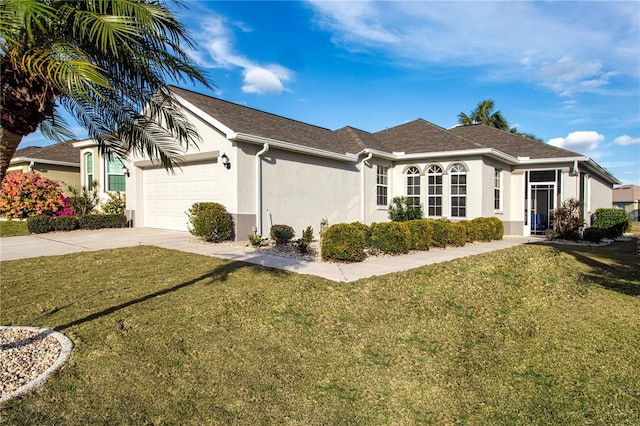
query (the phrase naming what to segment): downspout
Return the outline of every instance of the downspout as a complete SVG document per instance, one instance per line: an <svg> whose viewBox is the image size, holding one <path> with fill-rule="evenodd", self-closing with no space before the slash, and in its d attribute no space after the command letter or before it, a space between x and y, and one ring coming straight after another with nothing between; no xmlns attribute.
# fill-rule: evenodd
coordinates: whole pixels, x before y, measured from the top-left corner
<svg viewBox="0 0 640 426"><path fill-rule="evenodd" d="M362 163L361 161L362 166L361 173L361 192L360 196L361 206L361 222L365 224L365 213L366 215L365 206L365 174L366 162L370 160L373 156L373 152L369 152L368 148L364 150L368 153L367 157L363 158Z"/></svg>
<svg viewBox="0 0 640 426"><path fill-rule="evenodd" d="M269 144L265 143L262 149L256 155L256 233L262 237L262 182L261 163L262 157L269 149Z"/></svg>

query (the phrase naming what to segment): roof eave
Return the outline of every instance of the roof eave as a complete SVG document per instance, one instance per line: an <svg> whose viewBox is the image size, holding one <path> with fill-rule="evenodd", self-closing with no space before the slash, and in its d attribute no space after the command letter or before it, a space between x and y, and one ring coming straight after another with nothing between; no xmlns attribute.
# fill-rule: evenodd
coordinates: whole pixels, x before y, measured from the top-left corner
<svg viewBox="0 0 640 426"><path fill-rule="evenodd" d="M80 167L80 163L67 162L63 161L50 160L38 158L28 157L17 157L10 160L10 164L24 163L28 163L32 162L42 164L55 165L73 167Z"/></svg>
<svg viewBox="0 0 640 426"><path fill-rule="evenodd" d="M301 153L318 157L327 158L340 161L354 162L358 161L359 155L357 154L348 153L342 154L310 147L306 147L298 144L287 142L239 132L235 132L227 137L231 140L238 141L264 145L263 144L267 143L272 147L294 152Z"/></svg>

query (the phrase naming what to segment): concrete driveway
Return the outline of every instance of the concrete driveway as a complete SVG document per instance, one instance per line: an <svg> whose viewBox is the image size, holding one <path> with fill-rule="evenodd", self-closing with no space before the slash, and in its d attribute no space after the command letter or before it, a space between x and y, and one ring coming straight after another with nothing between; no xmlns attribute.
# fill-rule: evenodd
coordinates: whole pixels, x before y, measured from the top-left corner
<svg viewBox="0 0 640 426"><path fill-rule="evenodd" d="M512 247L534 241L534 237L522 237L508 238L498 241L471 244L463 247L414 253L409 255L388 257L373 259L366 262L346 264L336 263L313 262L264 254L230 246L226 246L201 242L187 232L170 231L144 228L127 228L123 229L83 230L0 238L0 260L4 261L45 256L60 255L78 252L120 248L141 245L150 245L237 261L242 261L269 267L318 276L336 281L347 282L378 275L382 275L455 259Z"/></svg>

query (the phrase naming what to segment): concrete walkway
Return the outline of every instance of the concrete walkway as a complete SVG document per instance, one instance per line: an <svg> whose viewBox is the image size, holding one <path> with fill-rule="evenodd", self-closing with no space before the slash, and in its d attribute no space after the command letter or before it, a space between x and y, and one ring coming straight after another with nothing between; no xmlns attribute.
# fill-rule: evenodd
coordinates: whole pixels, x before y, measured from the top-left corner
<svg viewBox="0 0 640 426"><path fill-rule="evenodd" d="M538 241L536 237L520 237L508 238L498 241L471 244L464 247L430 251L401 256L379 258L360 263L344 264L306 261L248 251L235 247L204 243L198 240L188 233L182 232L140 228L106 229L94 231L75 231L0 238L0 261L11 260L126 247L141 245L150 245L237 261L241 261L284 270L321 277L335 281L348 282L364 278L391 273L512 247L530 242Z"/></svg>

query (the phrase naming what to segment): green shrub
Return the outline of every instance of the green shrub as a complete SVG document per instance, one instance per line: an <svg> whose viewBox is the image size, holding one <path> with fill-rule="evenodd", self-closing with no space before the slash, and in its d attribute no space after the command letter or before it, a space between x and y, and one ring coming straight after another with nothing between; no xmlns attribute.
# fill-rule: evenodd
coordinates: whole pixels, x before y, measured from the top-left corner
<svg viewBox="0 0 640 426"><path fill-rule="evenodd" d="M371 244L370 237L371 239L371 226L369 226L363 223L359 222L352 222L351 224L359 229L364 233L365 237L365 244L368 248Z"/></svg>
<svg viewBox="0 0 640 426"><path fill-rule="evenodd" d="M44 177L34 172L27 173L10 173L5 176L0 187L0 215L10 219L18 218L22 219L34 216L46 215L50 216L56 214L64 208L64 199L59 183L50 179Z"/></svg>
<svg viewBox="0 0 640 426"><path fill-rule="evenodd" d="M334 260L352 262L358 262L363 260L365 247L366 238L361 227L351 224L336 224L329 227L324 231L321 244L321 255L324 260Z"/></svg>
<svg viewBox="0 0 640 426"><path fill-rule="evenodd" d="M492 224L484 217L479 217L472 220L473 226L475 227L476 235L476 241L491 241L493 238Z"/></svg>
<svg viewBox="0 0 640 426"><path fill-rule="evenodd" d="M588 228L584 229L583 236L583 240L596 243L601 241L604 236L602 229L591 227L592 228Z"/></svg>
<svg viewBox="0 0 640 426"><path fill-rule="evenodd" d="M122 228L126 227L127 223L127 219L125 215L116 215L92 214L90 215L79 216L79 222L80 228L93 230L97 229L110 228Z"/></svg>
<svg viewBox="0 0 640 426"><path fill-rule="evenodd" d="M296 241L296 246L301 253L307 253L309 246L313 239L313 230L312 226L308 226L302 233L302 237Z"/></svg>
<svg viewBox="0 0 640 426"><path fill-rule="evenodd" d="M295 232L291 226L287 225L274 225L271 227L270 234L271 238L275 241L277 245L282 245L286 244L295 236Z"/></svg>
<svg viewBox="0 0 640 426"><path fill-rule="evenodd" d="M372 247L381 250L386 253L396 254L401 253L407 253L409 249L410 239L410 231L405 222L385 222L383 223L374 223L371 227L371 235L370 239Z"/></svg>
<svg viewBox="0 0 640 426"><path fill-rule="evenodd" d="M467 228L465 224L457 222L452 222L449 228L450 233L449 235L448 244L456 246L461 247L465 245L467 240L466 229Z"/></svg>
<svg viewBox="0 0 640 426"><path fill-rule="evenodd" d="M628 226L628 218L626 213L623 209L604 208L597 209L594 216L593 227L596 228L602 229L606 238L615 238L623 235Z"/></svg>
<svg viewBox="0 0 640 426"><path fill-rule="evenodd" d="M467 220L464 220L457 222L458 223L465 227L466 241L467 242L473 242L477 241L477 232L476 225L474 222Z"/></svg>
<svg viewBox="0 0 640 426"><path fill-rule="evenodd" d="M582 213L583 203L574 198L570 198L562 202L561 206L553 210L554 229L560 234L560 238L567 239L571 239L573 235L584 222L582 218Z"/></svg>
<svg viewBox="0 0 640 426"><path fill-rule="evenodd" d="M261 247L263 244L264 240L258 233L248 234L248 238L250 242L253 247Z"/></svg>
<svg viewBox="0 0 640 426"><path fill-rule="evenodd" d="M79 228L80 224L79 219L75 216L59 216L53 218L53 227L55 231L71 231Z"/></svg>
<svg viewBox="0 0 640 426"><path fill-rule="evenodd" d="M46 233L50 232L54 230L53 223L53 217L46 215L41 215L37 216L32 216L27 219L27 228L30 233L35 233L37 234L42 233Z"/></svg>
<svg viewBox="0 0 640 426"><path fill-rule="evenodd" d="M432 227L432 238L433 246L442 248L446 247L449 242L449 235L452 233L451 228L451 222L446 219L429 219Z"/></svg>
<svg viewBox="0 0 640 426"><path fill-rule="evenodd" d="M433 232L433 226L431 221L424 219L418 219L405 222L410 232L409 249L414 250L427 251L433 244L432 236Z"/></svg>
<svg viewBox="0 0 640 426"><path fill-rule="evenodd" d="M189 221L189 231L194 235L207 241L217 242L232 239L233 235L233 220L231 216L223 205L215 202L202 202L198 203L194 203L187 213Z"/></svg>
<svg viewBox="0 0 640 426"><path fill-rule="evenodd" d="M100 202L98 195L98 181L93 180L89 186L90 187L81 186L83 187L68 186L68 191L72 194L68 199L69 206L76 216L81 216L88 215L95 212Z"/></svg>
<svg viewBox="0 0 640 426"><path fill-rule="evenodd" d="M401 197L394 197L389 207L388 214L390 220L398 222L413 220L418 219L422 219L424 214L422 204L416 207L408 205L408 198L403 196Z"/></svg>
<svg viewBox="0 0 640 426"><path fill-rule="evenodd" d="M485 219L488 223L487 225L490 229L490 234L491 240L502 240L504 237L504 224L499 218L495 217L489 217Z"/></svg>
<svg viewBox="0 0 640 426"><path fill-rule="evenodd" d="M125 209L126 204L125 195L118 191L114 193L108 193L109 200L108 200L102 205L101 209L104 214L123 214Z"/></svg>

